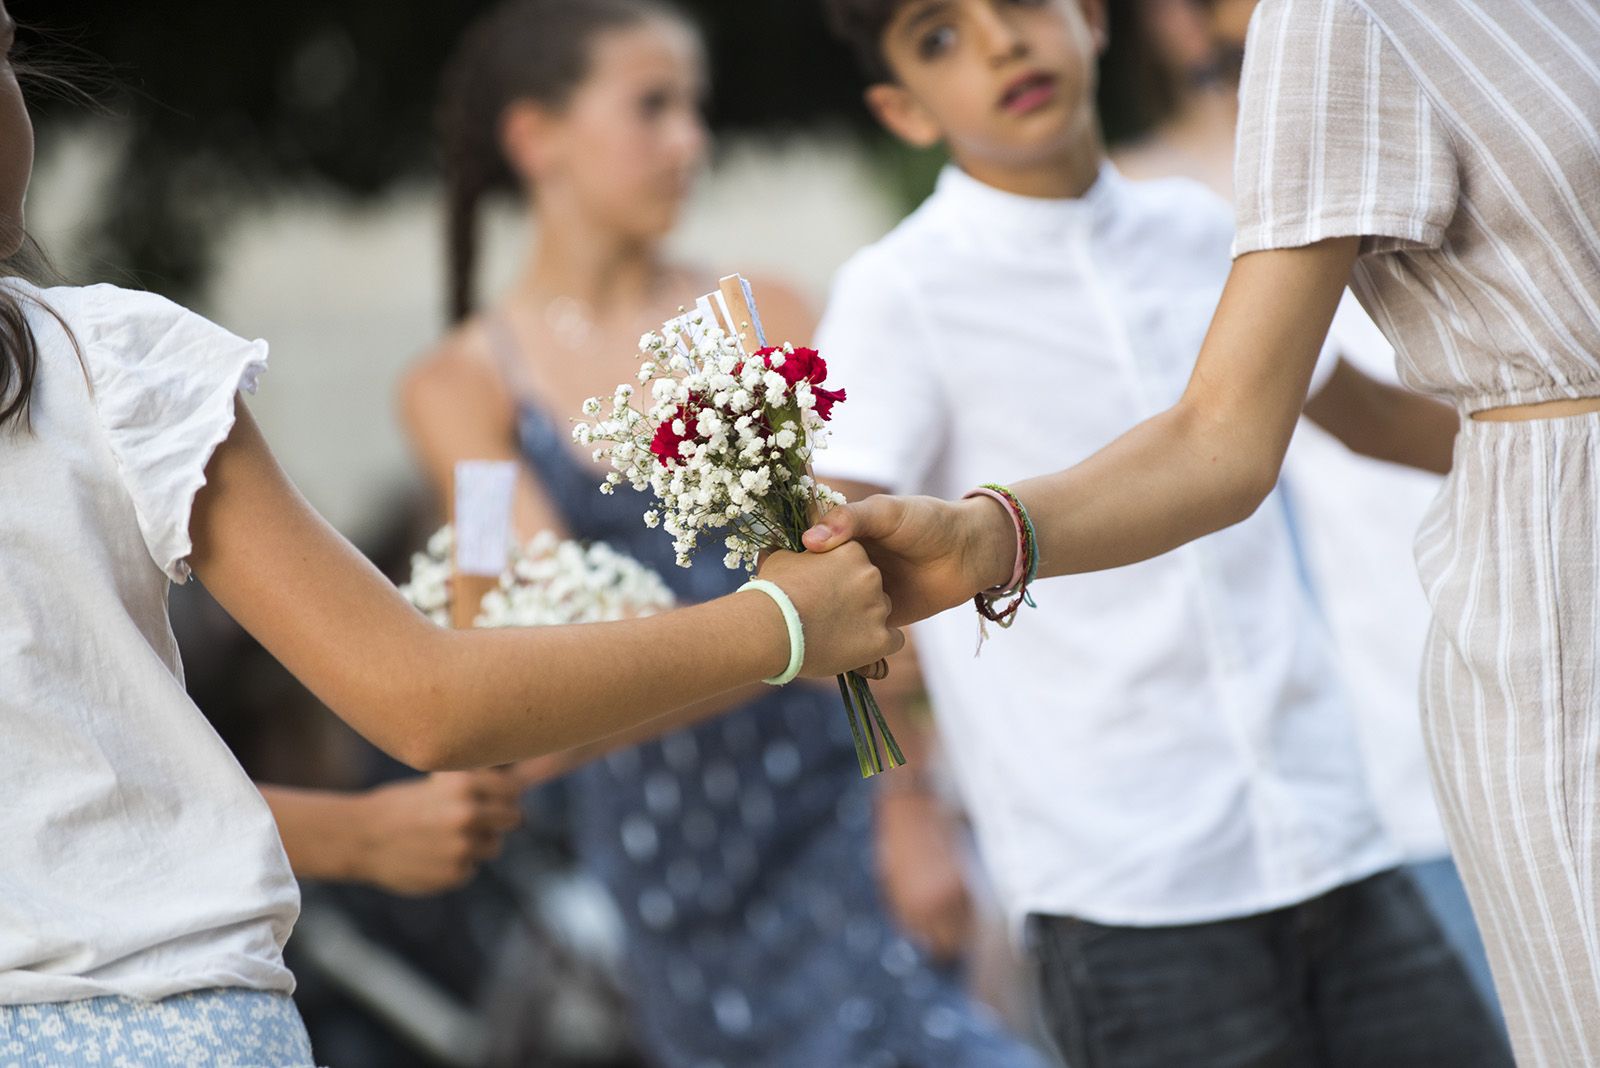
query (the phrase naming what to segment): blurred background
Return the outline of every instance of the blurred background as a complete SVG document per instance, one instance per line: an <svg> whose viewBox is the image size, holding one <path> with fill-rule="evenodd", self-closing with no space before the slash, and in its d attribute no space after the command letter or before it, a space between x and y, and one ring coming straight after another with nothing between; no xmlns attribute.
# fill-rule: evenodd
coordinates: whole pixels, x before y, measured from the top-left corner
<svg viewBox="0 0 1600 1068"><path fill-rule="evenodd" d="M13 14L28 30L23 59L47 58L99 105L91 111L71 92L32 93L39 129L39 164L29 223L66 275L150 288L194 307L240 334L272 341L272 382L253 406L286 466L317 508L358 542L377 535L393 497L415 481L392 415L395 374L444 329L441 224L432 112L442 64L458 33L487 2L395 5L374 0L260 5L75 1L67 4L18 1ZM938 162L899 151L871 132L850 58L826 33L817 4L784 0L699 0L688 4L710 38L714 83L709 118L720 139L716 163L676 241L702 260L781 269L820 300L831 272L850 252L884 232L930 187ZM492 293L527 241L509 201L486 233L484 291Z"/></svg>
<svg viewBox="0 0 1600 1068"><path fill-rule="evenodd" d="M291 476L321 512L391 574L398 575L434 520L394 414L398 375L446 329L442 213L432 111L443 63L460 30L489 3L395 4L386 0L281 0L277 4L14 0L24 60L58 76L27 87L38 130L38 164L28 212L32 230L68 279L154 289L242 334L271 340L272 369L252 408ZM290 950L319 1060L346 1068L493 1064L636 1065L612 979L618 938L605 900L573 865L560 829L558 791L530 802L530 832L516 836L506 856L465 888L433 899L400 898L361 888L307 885L305 917ZM831 274L854 250L882 235L931 189L941 158L905 150L879 134L860 103L861 82L848 53L828 36L817 4L808 0L684 0L708 37L714 85L708 115L718 149L675 244L691 258L756 273L777 268L820 306ZM192 585L174 592L174 622L184 647L191 691L256 779L323 788L366 788L406 774L344 729ZM481 290L491 295L507 280L530 236L509 198L488 213ZM1131 136L1157 116L1151 104L1127 89L1142 77L1137 62L1120 56L1106 120L1115 137ZM1022 1027L1026 1014L1001 978L990 997Z"/></svg>

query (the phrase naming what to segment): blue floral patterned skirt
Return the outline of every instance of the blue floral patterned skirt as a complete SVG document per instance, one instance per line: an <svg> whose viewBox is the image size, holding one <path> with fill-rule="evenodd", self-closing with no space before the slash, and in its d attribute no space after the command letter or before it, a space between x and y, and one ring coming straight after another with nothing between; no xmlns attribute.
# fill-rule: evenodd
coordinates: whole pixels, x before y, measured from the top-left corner
<svg viewBox="0 0 1600 1068"><path fill-rule="evenodd" d="M293 1068L312 1068L310 1041L293 1001L287 995L242 989L220 989L187 993L152 1002L116 997L0 1007L0 1068Z"/></svg>

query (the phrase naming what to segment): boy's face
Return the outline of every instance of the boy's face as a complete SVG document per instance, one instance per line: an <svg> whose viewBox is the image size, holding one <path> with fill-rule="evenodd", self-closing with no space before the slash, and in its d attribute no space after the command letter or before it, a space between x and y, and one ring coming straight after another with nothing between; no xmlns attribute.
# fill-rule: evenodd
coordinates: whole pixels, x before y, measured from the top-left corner
<svg viewBox="0 0 1600 1068"><path fill-rule="evenodd" d="M870 87L867 101L881 121L901 139L925 147L944 141L958 161L1003 166L1025 166L1049 159L1076 143L1094 124L1093 95L1097 56L1105 41L1105 0L910 0L900 8L884 32L883 53L897 81Z"/></svg>

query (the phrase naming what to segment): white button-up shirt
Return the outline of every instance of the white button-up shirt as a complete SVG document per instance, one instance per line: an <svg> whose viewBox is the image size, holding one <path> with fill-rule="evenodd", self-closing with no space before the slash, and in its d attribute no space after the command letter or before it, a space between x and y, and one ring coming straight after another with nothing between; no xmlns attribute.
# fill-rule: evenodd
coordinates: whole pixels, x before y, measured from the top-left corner
<svg viewBox="0 0 1600 1068"><path fill-rule="evenodd" d="M1248 521L1159 558L1122 569L1042 581L1034 588L1040 608L990 640L975 660L976 615L966 607L918 625L916 639L948 753L1000 891L1015 919L1034 912L1125 925L1185 924L1237 917L1300 902L1398 863L1375 815L1323 625L1306 597L1282 503L1276 493ZM1108 167L1082 200L1044 200L1008 195L951 168L934 196L887 237L856 255L839 274L817 346L830 366L829 385L849 390L817 465L821 473L905 492L955 497L984 481L1011 482L1072 466L1180 397L1228 273L1232 220L1224 203L1185 180L1130 184Z"/></svg>
<svg viewBox="0 0 1600 1068"><path fill-rule="evenodd" d="M1419 684L1425 639L1432 615L1418 578L1411 543L1443 481L1437 475L1358 456L1311 422L1303 419L1286 458L1285 479L1300 546L1318 600L1332 632L1374 797L1383 823L1409 863L1448 858L1449 850L1429 776L1419 710ZM1332 325L1332 351L1370 376L1397 384L1394 349L1348 291Z"/></svg>

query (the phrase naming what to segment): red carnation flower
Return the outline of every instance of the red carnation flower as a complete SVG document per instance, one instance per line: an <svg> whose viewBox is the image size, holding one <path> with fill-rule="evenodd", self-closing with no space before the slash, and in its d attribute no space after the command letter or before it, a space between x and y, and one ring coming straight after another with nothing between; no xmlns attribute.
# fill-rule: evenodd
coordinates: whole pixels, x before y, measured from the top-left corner
<svg viewBox="0 0 1600 1068"><path fill-rule="evenodd" d="M658 428L651 442L650 451L664 467L682 460L678 447L682 442L695 440L698 435L698 420L694 411L681 405ZM674 429L674 422L680 419L684 422L684 434L678 435Z"/></svg>
<svg viewBox="0 0 1600 1068"><path fill-rule="evenodd" d="M775 369L791 388L802 380L809 383L816 401L815 409L822 420L830 420L834 404L847 400L844 390L835 391L820 388L827 376L827 362L813 349L800 347L784 354L784 360L781 366L773 368L772 356L782 351L776 347L767 347L758 351L754 357L761 358L769 369Z"/></svg>
<svg viewBox="0 0 1600 1068"><path fill-rule="evenodd" d="M847 397L845 390L831 390L818 387L813 387L813 393L815 400L815 409L820 418L826 421L831 420L832 411L834 404L846 401Z"/></svg>

